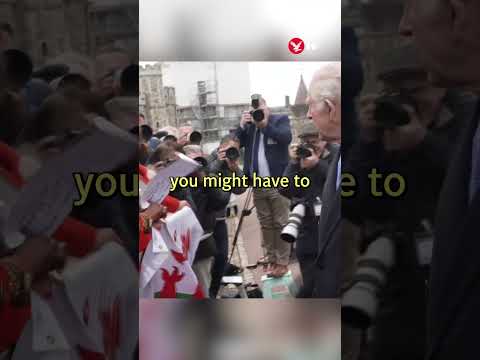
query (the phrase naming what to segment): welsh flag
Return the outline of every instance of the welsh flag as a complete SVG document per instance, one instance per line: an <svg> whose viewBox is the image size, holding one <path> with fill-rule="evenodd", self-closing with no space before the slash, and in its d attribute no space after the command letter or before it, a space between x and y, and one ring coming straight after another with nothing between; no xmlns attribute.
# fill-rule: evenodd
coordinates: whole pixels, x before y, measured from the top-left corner
<svg viewBox="0 0 480 360"><path fill-rule="evenodd" d="M191 267L201 238L203 234L203 230L192 210L187 207L166 217L161 230L152 229L152 238L146 250L141 263L140 278L140 297L145 298L194 298L201 299L205 297L201 290L196 276Z"/></svg>

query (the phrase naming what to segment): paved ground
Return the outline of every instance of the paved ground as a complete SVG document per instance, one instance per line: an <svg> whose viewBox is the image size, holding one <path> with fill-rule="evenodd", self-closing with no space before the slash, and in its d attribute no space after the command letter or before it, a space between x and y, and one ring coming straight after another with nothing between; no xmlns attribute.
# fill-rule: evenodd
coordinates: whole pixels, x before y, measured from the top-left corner
<svg viewBox="0 0 480 360"><path fill-rule="evenodd" d="M232 259L232 263L245 269L243 275L245 284L251 283L258 284L261 288L262 284L261 278L265 273L263 266L260 265L252 269L246 269L251 265L255 265L263 255L263 250L261 246L262 238L259 221L258 223L255 208L250 216L244 218L244 219L237 245L236 250ZM238 217L232 218L227 220L229 231L230 244L229 251L231 251L233 239L240 215L246 199L246 193L234 199L238 207ZM298 288L301 283L301 277L297 261L292 259L289 267ZM253 198L249 207L253 207Z"/></svg>

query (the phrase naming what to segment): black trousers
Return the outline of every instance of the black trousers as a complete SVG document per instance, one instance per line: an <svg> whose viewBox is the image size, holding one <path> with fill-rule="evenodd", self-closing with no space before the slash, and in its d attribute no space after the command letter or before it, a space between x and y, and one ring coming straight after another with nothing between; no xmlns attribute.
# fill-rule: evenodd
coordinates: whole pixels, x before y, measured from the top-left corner
<svg viewBox="0 0 480 360"><path fill-rule="evenodd" d="M224 275L226 268L228 260L228 232L227 225L225 220L221 220L216 222L213 235L215 242L217 251L215 256L213 265L212 270L212 280L210 288L210 297L214 299L217 295L221 284L221 280Z"/></svg>
<svg viewBox="0 0 480 360"><path fill-rule="evenodd" d="M302 274L303 285L300 289L298 295L297 293L297 298L312 298L315 284L315 279L314 275L315 275L314 269L316 256L312 255L301 254L297 253L297 258L300 266L301 276Z"/></svg>

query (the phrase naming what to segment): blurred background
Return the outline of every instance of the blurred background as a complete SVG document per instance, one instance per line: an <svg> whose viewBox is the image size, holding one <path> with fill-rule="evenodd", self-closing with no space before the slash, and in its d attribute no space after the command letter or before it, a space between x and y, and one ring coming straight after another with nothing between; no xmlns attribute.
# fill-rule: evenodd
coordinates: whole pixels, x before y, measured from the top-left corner
<svg viewBox="0 0 480 360"><path fill-rule="evenodd" d="M173 2L166 0L141 0L140 5L140 59L147 61L190 61L205 60L228 61L271 60L280 61L291 60L340 61L341 17L340 0L331 0L319 2L312 2L308 0L298 0L294 2L285 0L265 0L261 1L247 0L241 2L208 0L196 1L181 0ZM305 43L305 51L299 55L293 55L288 50L288 41L296 37L303 39Z"/></svg>
<svg viewBox="0 0 480 360"><path fill-rule="evenodd" d="M286 360L337 360L341 358L340 321L340 304L335 300L301 301L254 301L223 303L187 302L174 300L168 301L148 301L142 300L140 304L140 360L168 359L201 360L261 360L265 359Z"/></svg>
<svg viewBox="0 0 480 360"><path fill-rule="evenodd" d="M377 78L378 72L391 61L386 54L394 49L402 48L412 40L401 37L398 31L398 25L402 14L403 4L404 0L342 0L342 27L348 27L354 29L358 40L358 45L362 58L364 78L363 92L367 93L378 89L379 84ZM407 60L409 54L405 53L405 60Z"/></svg>

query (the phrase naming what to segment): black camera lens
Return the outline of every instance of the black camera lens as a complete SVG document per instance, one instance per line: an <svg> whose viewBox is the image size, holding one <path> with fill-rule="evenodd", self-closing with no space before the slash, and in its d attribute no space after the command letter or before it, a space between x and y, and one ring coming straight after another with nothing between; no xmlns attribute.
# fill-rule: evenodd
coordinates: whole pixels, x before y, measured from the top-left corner
<svg viewBox="0 0 480 360"><path fill-rule="evenodd" d="M250 112L251 115L254 120L254 121L259 122L263 120L264 120L265 116L264 111L262 109L258 109Z"/></svg>
<svg viewBox="0 0 480 360"><path fill-rule="evenodd" d="M238 159L240 157L240 153L239 150L233 147L226 149L225 155L228 159L233 161Z"/></svg>
<svg viewBox="0 0 480 360"><path fill-rule="evenodd" d="M304 159L309 157L312 156L312 152L307 146L302 144L298 146L296 153L299 158Z"/></svg>
<svg viewBox="0 0 480 360"><path fill-rule="evenodd" d="M376 106L374 114L374 120L382 127L386 129L392 129L400 126L407 125L410 121L409 113L405 110L404 105L409 105L415 108L415 104L412 99L406 96L398 94L383 96L375 101Z"/></svg>

